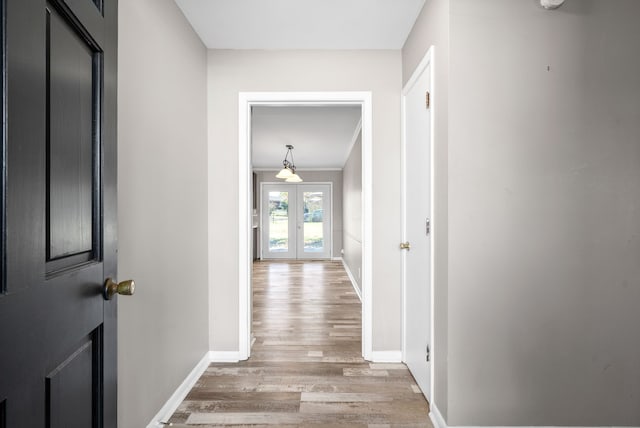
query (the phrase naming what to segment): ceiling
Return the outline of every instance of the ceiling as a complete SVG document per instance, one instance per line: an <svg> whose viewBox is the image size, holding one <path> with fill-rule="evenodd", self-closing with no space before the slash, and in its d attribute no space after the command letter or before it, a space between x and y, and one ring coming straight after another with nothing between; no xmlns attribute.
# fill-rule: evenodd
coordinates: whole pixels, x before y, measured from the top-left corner
<svg viewBox="0 0 640 428"><path fill-rule="evenodd" d="M209 49L401 49L423 5L426 0L175 0L199 36ZM295 163L299 169L342 168L347 159L356 127L361 118L360 108L353 106L265 106L254 107L252 120L253 166L260 169L274 169L280 167L286 152L285 144L292 144Z"/></svg>
<svg viewBox="0 0 640 428"><path fill-rule="evenodd" d="M426 0L175 0L206 46L211 49L401 49L423 5Z"/></svg>
<svg viewBox="0 0 640 428"><path fill-rule="evenodd" d="M287 150L285 145L290 144L294 146L293 154L295 166L302 171L306 169L342 168L347 160L356 129L361 119L360 106L254 106L252 116L252 164L255 169L280 169Z"/></svg>

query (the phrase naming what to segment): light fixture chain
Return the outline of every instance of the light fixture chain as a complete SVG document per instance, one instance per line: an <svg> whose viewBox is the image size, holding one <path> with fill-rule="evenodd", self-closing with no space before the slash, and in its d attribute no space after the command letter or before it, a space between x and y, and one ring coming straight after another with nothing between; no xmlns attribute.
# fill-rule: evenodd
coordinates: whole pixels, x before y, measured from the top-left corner
<svg viewBox="0 0 640 428"><path fill-rule="evenodd" d="M298 183L303 181L295 172L296 168L294 162L293 153L292 151L294 147L291 145L286 145L287 151L284 158L283 163L283 169L275 176L278 178L285 179L285 181ZM289 154L291 157L291 161L289 161Z"/></svg>
<svg viewBox="0 0 640 428"><path fill-rule="evenodd" d="M290 146L289 151L289 152L291 155L291 162L290 166L293 172L295 173L295 165L292 151L293 147L294 146Z"/></svg>

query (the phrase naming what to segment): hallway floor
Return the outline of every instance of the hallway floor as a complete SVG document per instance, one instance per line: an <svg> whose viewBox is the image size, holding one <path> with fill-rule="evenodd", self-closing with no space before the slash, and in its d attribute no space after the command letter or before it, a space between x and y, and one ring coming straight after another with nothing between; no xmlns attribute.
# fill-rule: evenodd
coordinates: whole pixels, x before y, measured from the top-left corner
<svg viewBox="0 0 640 428"><path fill-rule="evenodd" d="M319 426L366 427L432 427L428 415L429 406L405 365L366 363L361 356L361 304L340 261L263 261L254 263L253 280L253 331L255 339L249 360L238 363L212 363L170 420L174 427L266 426L291 427Z"/></svg>

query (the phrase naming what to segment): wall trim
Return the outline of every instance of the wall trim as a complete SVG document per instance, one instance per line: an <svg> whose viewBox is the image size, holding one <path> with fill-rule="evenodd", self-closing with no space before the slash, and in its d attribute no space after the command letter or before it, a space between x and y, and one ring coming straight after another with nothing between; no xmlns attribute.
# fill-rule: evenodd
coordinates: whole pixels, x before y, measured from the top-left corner
<svg viewBox="0 0 640 428"><path fill-rule="evenodd" d="M300 168L296 167L296 171L303 172L307 171L310 172L326 172L324 171L331 172L342 171L343 168L334 167L314 168L310 168L312 167L306 168L302 167ZM281 168L275 169L277 168L262 168L252 167L253 171L258 172L278 172Z"/></svg>
<svg viewBox="0 0 640 428"><path fill-rule="evenodd" d="M166 427L160 422L166 422L177 409L182 402L212 361L211 357L212 353L211 352L207 352L186 377L182 383L177 388L147 426L147 428L157 428Z"/></svg>
<svg viewBox="0 0 640 428"><path fill-rule="evenodd" d="M447 428L447 425L445 421L436 404L434 403L430 403L430 411L429 416L434 426L434 428Z"/></svg>
<svg viewBox="0 0 640 428"><path fill-rule="evenodd" d="M341 261L346 272L349 278L353 288L359 299L362 303L362 296L360 291L357 285L357 282L354 277L353 274L343 258L340 258L340 262Z"/></svg>
<svg viewBox="0 0 640 428"><path fill-rule="evenodd" d="M251 267L252 257L250 253L251 243L251 216L249 210L251 206L251 153L250 148L251 122L251 108L255 105L277 106L352 105L361 107L362 115L362 226L362 304L362 355L365 360L372 360L373 314L373 158L373 111L371 90L357 92L239 92L238 99L239 128L238 151L239 226L238 235L238 309L239 313L238 338L238 352L241 360L249 359L251 335L250 314Z"/></svg>
<svg viewBox="0 0 640 428"><path fill-rule="evenodd" d="M399 350L395 351L372 351L371 355L372 355L371 361L375 363L398 363L402 362L402 352Z"/></svg>
<svg viewBox="0 0 640 428"><path fill-rule="evenodd" d="M349 144L346 152L345 161L348 160L349 157L357 140L358 134L359 136L362 130L362 119L360 119L355 128L354 133Z"/></svg>
<svg viewBox="0 0 640 428"><path fill-rule="evenodd" d="M433 424L434 428L623 428L621 427L577 427L555 426L485 426L481 427L477 426L449 426L445 421L436 404L431 402L429 416Z"/></svg>
<svg viewBox="0 0 640 428"><path fill-rule="evenodd" d="M210 351L209 353L210 363L235 363L241 360L239 352L235 351Z"/></svg>

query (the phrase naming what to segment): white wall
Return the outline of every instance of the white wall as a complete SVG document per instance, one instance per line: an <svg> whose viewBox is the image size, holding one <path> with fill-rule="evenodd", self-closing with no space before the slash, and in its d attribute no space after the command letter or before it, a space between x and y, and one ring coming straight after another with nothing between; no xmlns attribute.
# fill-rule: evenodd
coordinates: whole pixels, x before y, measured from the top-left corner
<svg viewBox="0 0 640 428"><path fill-rule="evenodd" d="M640 24L640 3L636 0L569 0L558 11L544 11L537 1L519 0L451 0L451 58L449 126L449 425L640 426L640 309Z"/></svg>
<svg viewBox="0 0 640 428"><path fill-rule="evenodd" d="M399 51L230 51L210 50L208 62L209 171L210 327L210 348L215 351L238 351L238 196L239 192L236 179L238 163L238 93L242 91L373 91L373 206L373 226L375 231L373 239L373 350L378 351L401 350L401 298L399 241L400 235L400 120L401 60ZM222 208L219 202L222 198L225 202Z"/></svg>
<svg viewBox="0 0 640 428"><path fill-rule="evenodd" d="M206 50L172 0L120 0L119 68L118 163L119 279L134 278L137 286L135 296L119 299L118 396L118 426L140 428L147 424L208 349L207 222Z"/></svg>
<svg viewBox="0 0 640 428"><path fill-rule="evenodd" d="M402 50L403 66L403 81L405 85L430 47L434 47L433 63L435 80L432 90L432 107L434 111L434 131L435 135L434 146L434 217L432 221L432 238L434 242L434 317L433 360L435 367L435 376L433 380L435 389L432 405L436 405L445 418L447 414L448 394L448 268L448 182L449 94L449 14L450 0L426 0L422 10L416 21Z"/></svg>
<svg viewBox="0 0 640 428"><path fill-rule="evenodd" d="M353 277L357 283L356 285L362 293L361 271L362 263L362 132L360 132L353 146L343 169L343 240L344 253L342 257L345 263L351 272Z"/></svg>

